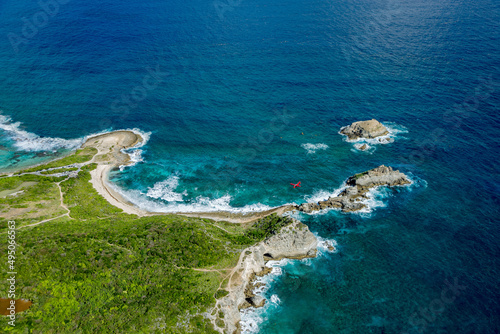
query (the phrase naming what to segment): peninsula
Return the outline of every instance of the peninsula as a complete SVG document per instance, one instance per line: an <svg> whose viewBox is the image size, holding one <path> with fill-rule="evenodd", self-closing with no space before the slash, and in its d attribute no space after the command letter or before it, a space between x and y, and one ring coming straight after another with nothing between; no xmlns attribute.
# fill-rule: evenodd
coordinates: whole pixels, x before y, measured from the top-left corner
<svg viewBox="0 0 500 334"><path fill-rule="evenodd" d="M340 209L344 212L358 211L364 209L367 205L362 201L368 199L367 193L373 188L381 186L386 186L391 187L412 184L407 176L397 170L393 170L392 167L387 167L381 164L381 166L365 172L354 175L347 180L345 189L336 197L331 197L326 200L315 203L306 203L296 206L298 210L303 212L310 213L321 210L331 208L335 208Z"/></svg>

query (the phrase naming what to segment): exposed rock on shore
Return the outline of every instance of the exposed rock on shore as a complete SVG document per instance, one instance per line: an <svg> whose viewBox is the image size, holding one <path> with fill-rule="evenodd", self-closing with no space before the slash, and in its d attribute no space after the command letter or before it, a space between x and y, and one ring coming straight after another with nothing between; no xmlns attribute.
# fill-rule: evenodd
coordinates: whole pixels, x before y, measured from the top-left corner
<svg viewBox="0 0 500 334"><path fill-rule="evenodd" d="M257 296L253 293L255 279L259 276L263 276L272 270L264 265L269 260L278 260L284 258L290 258L299 259L316 256L318 242L315 236L309 231L308 227L299 221L294 219L292 224L283 227L279 233L265 240L260 243L245 250L241 255L238 264L230 276L227 289L230 294L218 300L214 309L216 315L222 311L224 327L216 326L216 329L223 333L239 333L240 309L251 307L260 307L264 306L266 302L264 298ZM214 318L213 321L214 325L222 323Z"/></svg>
<svg viewBox="0 0 500 334"><path fill-rule="evenodd" d="M373 120L361 121L355 122L350 125L345 127L340 130L340 133L346 135L349 140L356 140L362 138L367 139L371 139L382 136L387 135L389 132L386 127L376 120L372 119Z"/></svg>
<svg viewBox="0 0 500 334"><path fill-rule="evenodd" d="M366 144L364 144L358 148L360 149L358 150L364 151L368 149L370 147Z"/></svg>
<svg viewBox="0 0 500 334"><path fill-rule="evenodd" d="M306 203L296 206L298 210L308 213L329 208L337 208L345 212L359 211L367 206L362 201L367 198L368 191L372 188L380 186L398 186L412 183L406 175L389 167L383 165L369 171L357 174L349 178L346 182L347 188L336 197L331 197L324 201L320 201L316 203Z"/></svg>

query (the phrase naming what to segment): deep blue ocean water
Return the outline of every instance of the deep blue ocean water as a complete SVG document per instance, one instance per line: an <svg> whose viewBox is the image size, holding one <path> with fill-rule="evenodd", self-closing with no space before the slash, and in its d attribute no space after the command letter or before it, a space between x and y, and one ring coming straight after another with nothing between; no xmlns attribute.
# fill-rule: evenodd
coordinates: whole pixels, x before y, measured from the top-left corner
<svg viewBox="0 0 500 334"><path fill-rule="evenodd" d="M499 163L500 147L500 3L496 1L365 0L283 1L245 0L188 1L74 0L46 7L51 15L44 14L39 2L2 0L0 10L0 169L11 170L52 158L77 147L85 136L114 129L139 129L150 140L133 154L138 163L113 174L112 181L130 201L150 210L173 212L228 209L245 212L283 204L329 197L350 175L385 164L409 174L415 182L411 187L376 191L369 213L345 214L335 211L300 217L319 237L337 242L335 254L323 250L317 259L283 262L268 279L267 307L243 315L245 330L262 333L498 333L500 329ZM393 142L362 152L338 134L340 127L373 117L390 127ZM288 184L300 181L303 187L294 189Z"/></svg>

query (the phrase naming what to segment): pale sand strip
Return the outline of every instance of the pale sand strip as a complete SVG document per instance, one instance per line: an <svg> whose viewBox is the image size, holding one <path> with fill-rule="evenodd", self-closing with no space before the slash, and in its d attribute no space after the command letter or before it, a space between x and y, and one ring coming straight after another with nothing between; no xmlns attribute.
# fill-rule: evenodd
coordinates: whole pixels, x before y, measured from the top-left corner
<svg viewBox="0 0 500 334"><path fill-rule="evenodd" d="M96 169L90 172L91 176L91 181L90 181L99 194L105 198L110 204L121 209L126 213L130 214L134 214L140 216L151 215L149 213L136 207L132 204L128 202L108 185L107 177L113 166L109 165L98 165Z"/></svg>
<svg viewBox="0 0 500 334"><path fill-rule="evenodd" d="M109 173L113 168L117 168L122 165L126 165L130 163L130 157L120 150L136 146L142 142L143 138L139 135L131 131L116 131L89 138L81 147L94 147L99 151L90 162L99 164L96 169L90 172L92 185L100 195L104 197L110 204L121 209L126 213L141 216L149 215L149 213L136 207L127 201L119 194L110 187L108 183L108 177Z"/></svg>

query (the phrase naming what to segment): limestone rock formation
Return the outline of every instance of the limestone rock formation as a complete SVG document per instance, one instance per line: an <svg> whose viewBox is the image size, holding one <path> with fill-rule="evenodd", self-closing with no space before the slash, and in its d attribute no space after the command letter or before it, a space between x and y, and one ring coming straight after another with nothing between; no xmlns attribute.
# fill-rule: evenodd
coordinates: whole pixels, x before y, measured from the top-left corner
<svg viewBox="0 0 500 334"><path fill-rule="evenodd" d="M361 121L355 122L348 126L344 127L340 130L340 133L346 135L349 140L356 140L360 138L370 139L386 135L389 133L386 127L376 120L372 119L373 120Z"/></svg>
<svg viewBox="0 0 500 334"><path fill-rule="evenodd" d="M368 171L357 174L349 178L346 182L347 187L337 197L331 197L324 201L320 201L316 203L306 203L296 206L298 210L308 213L329 208L336 208L340 209L344 212L358 211L366 207L362 200L367 198L367 192L372 188L380 186L390 186L388 187L403 185L411 183L406 175L389 167L383 165Z"/></svg>
<svg viewBox="0 0 500 334"><path fill-rule="evenodd" d="M272 270L264 265L270 259L277 260L283 258L293 258L297 259L316 256L318 242L315 236L310 231L307 226L294 219L292 224L283 227L279 233L265 240L260 243L245 250L242 254L236 267L230 277L227 289L229 291L228 295L218 300L214 310L223 312L224 328L216 326L216 329L222 333L239 333L240 309L251 307L261 307L265 305L265 299L253 293L254 287L254 281L257 276L263 276ZM216 324L215 318L213 322L215 326Z"/></svg>

